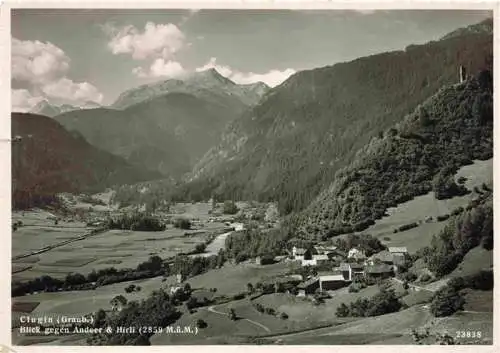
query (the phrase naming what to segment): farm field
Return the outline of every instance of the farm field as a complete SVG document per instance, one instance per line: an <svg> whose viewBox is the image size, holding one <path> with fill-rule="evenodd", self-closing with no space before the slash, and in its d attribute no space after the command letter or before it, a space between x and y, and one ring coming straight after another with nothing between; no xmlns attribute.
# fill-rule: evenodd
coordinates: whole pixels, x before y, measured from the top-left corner
<svg viewBox="0 0 500 353"><path fill-rule="evenodd" d="M203 232L189 232L171 227L162 232L148 232L117 230L112 230L102 233L32 256L13 261L13 280L29 280L45 274L58 278L65 277L68 273L75 272L86 274L90 273L93 269L97 270L112 266L116 268L128 268L135 267L140 263L146 261L151 255L157 255L163 258L169 257L182 252L189 252L198 244L207 241L210 232L216 232L224 230L224 225L220 223L211 223L203 228ZM63 228L59 231L42 231L41 228L22 227L13 235L13 254L24 254L43 247L60 242L72 236L81 236L87 228L82 228L77 232Z"/></svg>
<svg viewBox="0 0 500 353"><path fill-rule="evenodd" d="M200 275L190 278L188 281L193 288L208 288L217 287L217 295L232 295L240 293L247 290L247 283L255 283L264 281L267 279L271 279L280 275L284 275L297 265L290 262L284 262L263 266L248 262L234 265L227 262L221 269L215 269Z"/></svg>
<svg viewBox="0 0 500 353"><path fill-rule="evenodd" d="M69 222L60 222L56 225L54 224L53 215L47 211L35 210L22 212L12 211L12 223L20 221L24 224L12 233L12 256L16 256L28 253L31 251L39 249L67 240L75 238L84 234L88 229L84 223L75 221Z"/></svg>
<svg viewBox="0 0 500 353"><path fill-rule="evenodd" d="M484 161L474 161L474 165L464 166L458 171L455 176L456 181L461 176L467 178L464 184L468 189L472 191L470 194L445 200L437 200L432 192L425 195L419 196L409 201L387 210L387 215L359 234L370 234L374 236L387 246L405 246L411 254L430 243L432 236L438 233L445 227L447 221L439 222L436 221L437 216L449 214L455 209L459 207L464 207L477 195L473 190L476 186L480 188L483 183L491 185L493 177L493 164L492 159ZM394 229L402 225L413 223L414 221L421 224L417 227L402 232L394 233ZM427 217L433 217L432 222L428 223L424 222Z"/></svg>
<svg viewBox="0 0 500 353"><path fill-rule="evenodd" d="M90 290L40 293L36 294L12 298L13 304L17 306L28 305L25 303L39 303L32 312L34 314L54 314L81 315L94 312L102 308L106 310L110 308L110 300L120 294L129 300L138 300L146 298L155 290L161 288L165 288L174 283L174 277L172 276L162 283L162 277L117 283L96 288L95 290ZM140 292L126 293L125 288L131 284L142 286Z"/></svg>

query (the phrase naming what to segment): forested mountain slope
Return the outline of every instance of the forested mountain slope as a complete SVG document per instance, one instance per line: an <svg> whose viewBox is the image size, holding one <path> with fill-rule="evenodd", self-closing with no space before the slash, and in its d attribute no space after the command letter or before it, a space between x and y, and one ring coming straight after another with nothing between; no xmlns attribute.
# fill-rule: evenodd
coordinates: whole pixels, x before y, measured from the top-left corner
<svg viewBox="0 0 500 353"><path fill-rule="evenodd" d="M422 102L437 92L441 87L458 82L458 69L461 64L471 73L490 66L493 49L491 32L485 25L479 24L483 31L466 31L442 40L420 45L409 46L406 50L379 54L332 66L297 73L282 84L268 92L256 106L246 112L243 117L232 122L223 133L220 144L210 150L196 166L189 182L178 192L185 198L208 198L214 193L222 198L278 200L281 212L285 214L305 208L321 191L333 181L336 172L353 161L358 150L399 122Z"/></svg>
<svg viewBox="0 0 500 353"><path fill-rule="evenodd" d="M296 220L297 229L304 235L338 234L364 229L375 220L383 216L387 208L433 190L438 198L446 198L461 194L466 191L454 182L453 175L459 167L471 163L474 159L485 160L493 157L493 89L491 72L483 71L476 76L463 83L445 87L423 103L400 123L384 132L382 137L372 139L371 143L358 152L349 165L337 173L334 182L318 196L306 210Z"/></svg>
<svg viewBox="0 0 500 353"><path fill-rule="evenodd" d="M34 114L12 113L12 202L14 208L24 208L43 205L52 202L56 193L69 192L98 191L110 186L137 182L161 177L157 173L135 168L119 157L98 149L91 145L79 134L66 131L61 125L51 118Z"/></svg>

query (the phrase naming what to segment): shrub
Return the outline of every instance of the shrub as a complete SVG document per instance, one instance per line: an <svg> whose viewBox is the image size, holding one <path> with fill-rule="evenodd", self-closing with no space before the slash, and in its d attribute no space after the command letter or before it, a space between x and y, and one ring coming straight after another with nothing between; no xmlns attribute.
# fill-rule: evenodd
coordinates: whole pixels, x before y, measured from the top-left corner
<svg viewBox="0 0 500 353"><path fill-rule="evenodd" d="M265 309L266 314L273 315L275 315L275 310L273 308L269 308L269 307Z"/></svg>
<svg viewBox="0 0 500 353"><path fill-rule="evenodd" d="M348 292L351 293L356 293L360 291L359 287L352 284L348 287Z"/></svg>
<svg viewBox="0 0 500 353"><path fill-rule="evenodd" d="M191 222L189 219L183 218L177 218L174 222L174 227L177 228L187 230L191 229Z"/></svg>
<svg viewBox="0 0 500 353"><path fill-rule="evenodd" d="M370 299L364 298L359 298L348 306L346 304L342 303L337 309L336 315L340 317L352 316L357 317L377 316L398 311L402 308L402 304L395 294L394 290L387 290L382 288L379 292Z"/></svg>
<svg viewBox="0 0 500 353"><path fill-rule="evenodd" d="M239 293L233 296L233 300L240 300L245 298L245 293Z"/></svg>
<svg viewBox="0 0 500 353"><path fill-rule="evenodd" d="M420 282L429 282L427 281L431 280L431 276L429 274L425 273L426 274L421 275L420 280Z"/></svg>
<svg viewBox="0 0 500 353"><path fill-rule="evenodd" d="M437 317L449 316L459 310L463 310L463 308L465 301L463 297L454 287L447 286L437 292L434 297L431 303L430 309L432 314Z"/></svg>
<svg viewBox="0 0 500 353"><path fill-rule="evenodd" d="M226 214L236 214L238 211L239 210L235 203L232 201L225 201L223 207L223 213Z"/></svg>
<svg viewBox="0 0 500 353"><path fill-rule="evenodd" d="M204 320L200 319L199 318L196 322L196 326L201 329L208 327L208 325Z"/></svg>
<svg viewBox="0 0 500 353"><path fill-rule="evenodd" d="M348 306L344 303L341 303L337 308L336 312L336 316L341 317L345 317L349 316L350 312L350 310Z"/></svg>
<svg viewBox="0 0 500 353"><path fill-rule="evenodd" d="M249 259L248 255L243 253L239 253L235 258L235 262L238 263L240 263Z"/></svg>
<svg viewBox="0 0 500 353"><path fill-rule="evenodd" d="M284 319L288 319L289 318L288 314L287 314L283 312L280 314L280 318L286 320Z"/></svg>
<svg viewBox="0 0 500 353"><path fill-rule="evenodd" d="M437 221L439 222L444 221L450 218L450 215L448 214L443 215L437 216Z"/></svg>
<svg viewBox="0 0 500 353"><path fill-rule="evenodd" d="M415 281L418 277L415 273L411 272L406 272L402 273L399 273L398 276L400 279L406 282L411 282Z"/></svg>
<svg viewBox="0 0 500 353"><path fill-rule="evenodd" d="M414 222L412 223L400 226L398 229L399 232L402 232L413 228L418 227L418 223Z"/></svg>
<svg viewBox="0 0 500 353"><path fill-rule="evenodd" d="M207 245L204 243L199 243L201 244L197 244L195 247L194 253L197 254L204 253L206 249Z"/></svg>
<svg viewBox="0 0 500 353"><path fill-rule="evenodd" d="M255 304L254 305L255 308L258 312L263 313L265 312L265 308L263 307L264 306L258 303L257 303Z"/></svg>

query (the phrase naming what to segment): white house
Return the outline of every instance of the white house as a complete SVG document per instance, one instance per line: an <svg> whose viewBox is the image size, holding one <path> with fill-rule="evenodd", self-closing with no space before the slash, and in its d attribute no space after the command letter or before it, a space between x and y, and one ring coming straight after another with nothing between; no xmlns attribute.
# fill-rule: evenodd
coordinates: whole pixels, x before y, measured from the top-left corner
<svg viewBox="0 0 500 353"><path fill-rule="evenodd" d="M300 248L298 248L294 246L292 249L292 255L294 259L298 260L302 260L304 259L304 255L306 251L306 249Z"/></svg>
<svg viewBox="0 0 500 353"><path fill-rule="evenodd" d="M307 260L302 257L301 261L301 265L304 266L317 266L328 262L329 260L328 256L326 255L312 255L312 258Z"/></svg>
<svg viewBox="0 0 500 353"><path fill-rule="evenodd" d="M365 253L361 250L357 248L353 248L349 250L347 258L349 258L357 260L365 260L366 258L366 257Z"/></svg>
<svg viewBox="0 0 500 353"><path fill-rule="evenodd" d="M181 289L181 287L177 286L174 286L170 287L170 295L174 295L177 291Z"/></svg>
<svg viewBox="0 0 500 353"><path fill-rule="evenodd" d="M391 254L398 254L407 255L408 253L407 248L405 247L389 247L388 250Z"/></svg>

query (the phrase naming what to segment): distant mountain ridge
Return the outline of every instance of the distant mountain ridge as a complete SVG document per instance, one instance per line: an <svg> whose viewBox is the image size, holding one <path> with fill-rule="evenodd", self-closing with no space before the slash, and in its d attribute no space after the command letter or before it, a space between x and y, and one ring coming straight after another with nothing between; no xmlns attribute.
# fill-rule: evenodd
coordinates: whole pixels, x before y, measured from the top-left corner
<svg viewBox="0 0 500 353"><path fill-rule="evenodd" d="M50 117L54 117L60 114L65 113L71 111L86 109L93 109L101 107L99 104L92 102L87 102L80 106L76 106L68 104L57 105L49 103L47 100L43 100L33 107L29 112L33 114L37 114L46 116Z"/></svg>
<svg viewBox="0 0 500 353"><path fill-rule="evenodd" d="M213 193L224 199L257 199L279 201L281 212L285 214L303 209L328 185L334 180L336 171L350 163L358 150L399 121L426 99L436 93L441 87L458 82L458 67L463 64L469 73L474 73L485 67L491 67L493 51L492 33L477 33L465 32L446 39L408 47L406 51L397 51L378 54L331 66L296 73L279 86L271 90L254 106L239 119L232 121L222 134L220 143L212 148L195 167L186 185L178 192L189 198L209 198Z"/></svg>
<svg viewBox="0 0 500 353"><path fill-rule="evenodd" d="M43 204L54 197L55 193L70 192L101 191L110 186L132 183L159 178L160 174L141 169L135 168L121 158L96 148L88 143L80 134L67 132L58 122L49 117L27 113L12 113L12 200L14 208L25 208Z"/></svg>
<svg viewBox="0 0 500 353"><path fill-rule="evenodd" d="M142 86L124 93L114 106L115 109L107 108L73 111L56 116L55 119L68 129L78 131L92 144L104 150L124 158L132 164L162 173L164 176L177 178L191 170L195 163L216 143L221 132L228 122L239 117L248 108L250 103L255 102L270 88L262 83L246 85L238 85L221 75L214 68L206 71L190 74L182 80L169 80L154 84Z"/></svg>
<svg viewBox="0 0 500 353"><path fill-rule="evenodd" d="M209 69L207 70L186 75L183 77L143 85L123 92L111 106L116 109L124 109L135 104L142 102L170 93L187 93L204 98L207 91L225 96L233 96L239 98L244 105L253 105L270 89L266 84L259 82L255 84L243 85L239 85L222 75L215 69Z"/></svg>

